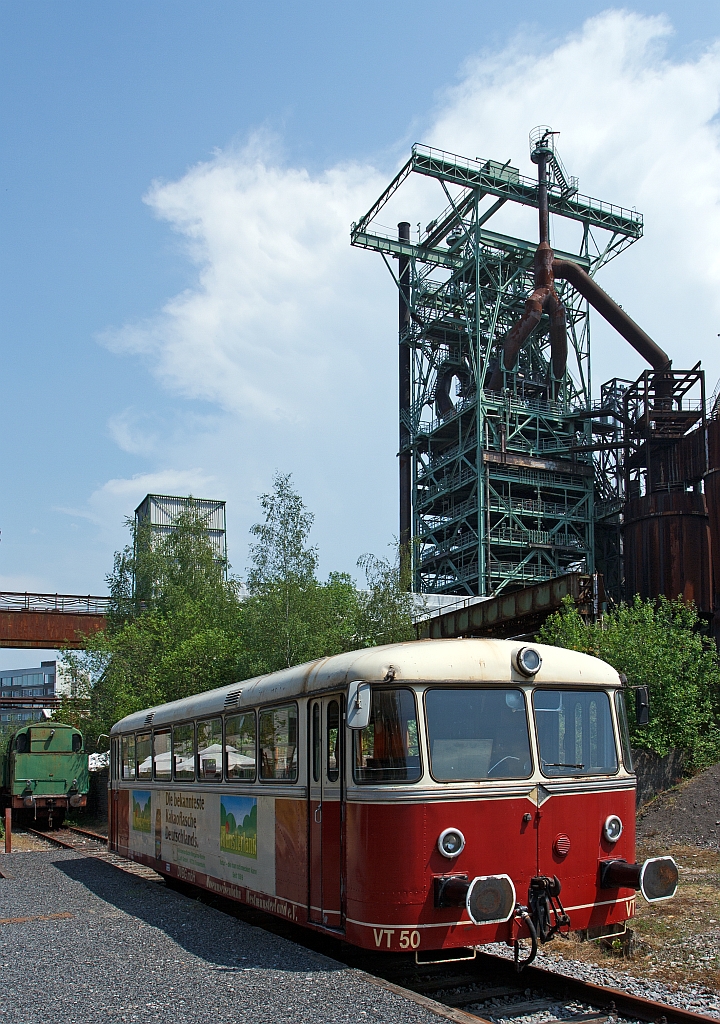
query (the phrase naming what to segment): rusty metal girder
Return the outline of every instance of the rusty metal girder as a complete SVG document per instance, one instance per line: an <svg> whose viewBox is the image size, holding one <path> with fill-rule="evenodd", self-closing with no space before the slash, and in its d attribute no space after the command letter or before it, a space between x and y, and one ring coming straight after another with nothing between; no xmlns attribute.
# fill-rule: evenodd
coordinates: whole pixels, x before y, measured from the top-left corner
<svg viewBox="0 0 720 1024"><path fill-rule="evenodd" d="M418 622L416 627L419 638L490 637L505 638L532 632L538 629L548 616L560 608L565 597L571 596L584 614L592 614L595 604L602 596L594 591L601 582L597 577L578 573L571 573L509 593L475 603L460 609L446 612Z"/></svg>

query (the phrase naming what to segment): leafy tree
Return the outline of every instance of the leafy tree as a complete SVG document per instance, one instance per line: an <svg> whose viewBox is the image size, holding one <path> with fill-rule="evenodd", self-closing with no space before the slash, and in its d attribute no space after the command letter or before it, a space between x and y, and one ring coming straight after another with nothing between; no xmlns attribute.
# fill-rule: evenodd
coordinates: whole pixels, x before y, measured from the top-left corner
<svg viewBox="0 0 720 1024"><path fill-rule="evenodd" d="M398 568L385 561L366 554L357 564L364 569L369 590L359 590L351 577L343 573L331 573L325 582L319 581L317 548L309 545L309 535L314 519L293 486L290 474L275 473L272 491L259 498L265 521L252 527L251 532L256 541L250 548L252 564L247 575L248 596L243 609L243 638L249 675L266 672L356 648L413 638L412 597L401 591Z"/></svg>
<svg viewBox="0 0 720 1024"><path fill-rule="evenodd" d="M78 695L90 700L91 716L80 719L68 700L60 716L77 724L87 733L91 749L96 735L107 733L113 723L131 712L231 683L241 676L241 606L238 580L226 580L223 564L214 556L201 515L192 505L179 514L167 536L159 540L129 520L133 543L115 555L113 570L107 579L111 596L107 630L88 638L84 653L64 652L65 667L79 680Z"/></svg>
<svg viewBox="0 0 720 1024"><path fill-rule="evenodd" d="M112 724L129 713L256 675L357 648L413 638L413 597L401 589L397 565L367 554L358 563L365 573L368 589L359 589L349 574L331 573L325 581L318 580L318 550L308 542L313 519L293 485L291 475L275 474L272 491L259 498L264 519L253 527L246 593L237 579L225 579L225 567L215 558L200 514L192 505L179 515L165 538L157 540L148 529L128 521L133 542L115 555L108 581L111 599L106 630L87 639L85 652L64 652L65 666L78 681L77 694L90 702L91 716L79 716L69 700L58 717L77 725L85 732L91 750L98 735L108 733Z"/></svg>
<svg viewBox="0 0 720 1024"><path fill-rule="evenodd" d="M694 767L703 767L720 759L720 669L714 644L698 632L699 622L696 608L680 599L670 601L663 597L645 602L637 595L631 604L622 604L595 623L585 623L568 597L561 611L549 617L537 636L538 641L587 653L601 658L626 675L630 686L648 685L651 696L651 716L649 726L639 728L634 721L634 701L629 701L632 745L664 754L676 747L688 750Z"/></svg>

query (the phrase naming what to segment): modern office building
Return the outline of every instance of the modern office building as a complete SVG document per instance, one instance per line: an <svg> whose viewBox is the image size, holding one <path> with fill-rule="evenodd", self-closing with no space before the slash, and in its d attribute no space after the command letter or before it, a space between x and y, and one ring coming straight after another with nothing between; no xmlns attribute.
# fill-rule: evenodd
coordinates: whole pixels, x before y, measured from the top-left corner
<svg viewBox="0 0 720 1024"><path fill-rule="evenodd" d="M10 669L0 671L0 698L14 697L56 697L57 666L55 661L43 661L38 668ZM5 724L39 719L43 717L41 710L9 710L3 707L0 717L0 723Z"/></svg>

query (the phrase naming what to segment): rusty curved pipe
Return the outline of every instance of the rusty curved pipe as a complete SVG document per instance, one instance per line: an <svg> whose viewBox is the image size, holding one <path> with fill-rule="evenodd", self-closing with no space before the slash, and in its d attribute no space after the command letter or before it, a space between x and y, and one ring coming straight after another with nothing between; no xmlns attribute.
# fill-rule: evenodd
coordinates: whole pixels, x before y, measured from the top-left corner
<svg viewBox="0 0 720 1024"><path fill-rule="evenodd" d="M554 287L555 278L567 280L629 343L654 369L663 373L671 370L671 361L667 355L610 297L580 266L570 261L555 258L549 243L549 215L546 165L548 156L551 152L547 142L548 129L538 141L530 158L538 165L538 199L540 243L534 257L534 277L535 289L526 302L524 314L501 340L502 356L487 385L492 390L501 390L503 383L503 367L507 372L513 369L519 353L544 311L550 316L551 368L555 380L560 380L565 373L567 358L567 333L564 307Z"/></svg>
<svg viewBox="0 0 720 1024"><path fill-rule="evenodd" d="M535 289L526 301L523 315L506 334L502 341L502 360L493 373L488 386L492 391L502 389L502 368L508 371L513 369L521 349L540 320L543 311L548 314L550 322L551 364L554 377L559 380L564 376L567 359L567 337L565 311L563 304L554 286L553 253L547 240L543 238L536 251L534 261L534 277Z"/></svg>
<svg viewBox="0 0 720 1024"><path fill-rule="evenodd" d="M579 265L567 260L554 258L552 262L552 270L555 278L567 280L622 337L655 369L659 371L671 370L671 359Z"/></svg>

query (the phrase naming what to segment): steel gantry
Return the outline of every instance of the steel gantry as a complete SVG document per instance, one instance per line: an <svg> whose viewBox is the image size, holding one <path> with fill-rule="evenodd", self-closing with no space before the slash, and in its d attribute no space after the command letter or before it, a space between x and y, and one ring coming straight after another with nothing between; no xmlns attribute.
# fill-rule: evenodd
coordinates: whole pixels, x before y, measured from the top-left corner
<svg viewBox="0 0 720 1024"><path fill-rule="evenodd" d="M557 376L557 359L551 355L551 321L544 311L511 369L502 361L501 342L520 318L533 287L537 242L490 230L489 223L508 202L538 208L539 185L508 162L466 158L416 144L410 158L365 216L351 227L352 245L381 252L399 290L400 444L400 552L412 572L412 589L421 592L485 595L549 579L570 571L594 572L594 463L591 449L590 342L587 300L565 278L554 281L564 310L569 358ZM589 276L643 235L641 214L580 195L576 179L568 177L554 148L552 133L531 136L532 146L542 139L547 192L546 214L576 222L577 243L571 251L554 250L558 268L573 264ZM413 174L437 181L444 207L421 231L402 220L397 235L378 227L377 216Z"/></svg>

